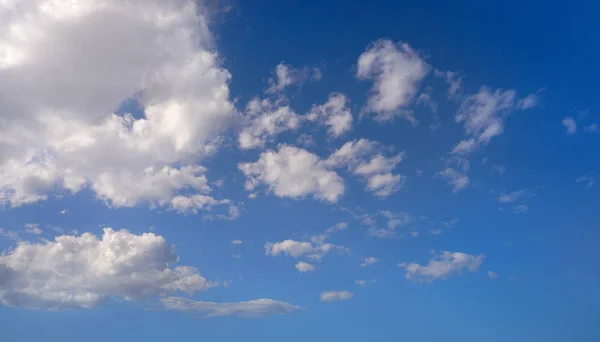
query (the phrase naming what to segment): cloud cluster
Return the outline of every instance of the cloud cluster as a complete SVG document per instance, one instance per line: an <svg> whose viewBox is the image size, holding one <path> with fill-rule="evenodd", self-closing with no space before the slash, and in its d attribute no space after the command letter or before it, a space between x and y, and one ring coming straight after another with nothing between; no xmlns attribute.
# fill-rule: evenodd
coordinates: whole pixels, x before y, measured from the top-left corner
<svg viewBox="0 0 600 342"><path fill-rule="evenodd" d="M414 263L401 263L397 266L405 269L406 274L406 278L418 282L430 282L439 279L446 279L455 274L461 273L465 269L471 272L476 272L483 262L484 254L476 255L470 255L465 253L444 251L439 255L435 255L434 258L430 259L427 265L421 265Z"/></svg>
<svg viewBox="0 0 600 342"><path fill-rule="evenodd" d="M153 0L143 2L107 0L68 2L26 0L13 7L7 2L0 3L0 91L3 95L0 110L3 114L0 133L0 202L14 206L40 201L57 192L77 192L87 187L113 207L130 206L145 202L153 206L174 207L173 199L184 191L208 196L210 188L207 184L204 168L198 165L199 158L214 151L236 110L229 99L229 72L220 66L219 57L212 47L212 37L208 27L209 19L193 0L181 0L169 3ZM205 201L193 201L185 206L200 209L213 205ZM123 103L130 103L126 113L117 113Z"/></svg>
<svg viewBox="0 0 600 342"><path fill-rule="evenodd" d="M214 282L207 281L196 268L188 266L171 267L177 262L178 257L162 237L149 233L135 235L125 230L115 231L106 227L101 238L87 232L79 236L64 235L56 237L54 241L46 241L40 244L21 242L15 248L0 256L0 301L3 305L36 309L91 308L112 298L117 298L129 301L181 291L190 294L217 286Z"/></svg>

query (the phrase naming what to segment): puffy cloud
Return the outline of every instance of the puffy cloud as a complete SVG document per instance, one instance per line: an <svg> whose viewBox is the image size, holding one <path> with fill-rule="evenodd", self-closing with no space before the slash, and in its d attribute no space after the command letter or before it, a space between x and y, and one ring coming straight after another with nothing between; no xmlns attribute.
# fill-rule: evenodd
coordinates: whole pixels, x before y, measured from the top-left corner
<svg viewBox="0 0 600 342"><path fill-rule="evenodd" d="M313 271L315 271L315 266L309 263L303 261L299 261L295 266L295 267L299 272L303 273Z"/></svg>
<svg viewBox="0 0 600 342"><path fill-rule="evenodd" d="M278 197L302 198L311 195L317 199L332 203L337 201L345 191L344 180L335 172L330 170L327 164L316 155L303 149L287 145L280 145L278 151L271 150L261 153L258 161L253 163L242 163L238 164L239 169L243 172L247 179L245 187L248 191L252 191L258 186L263 184Z"/></svg>
<svg viewBox="0 0 600 342"><path fill-rule="evenodd" d="M362 267L364 267L369 266L374 264L379 260L375 257L371 256L372 257L363 257L361 258L362 262L360 265Z"/></svg>
<svg viewBox="0 0 600 342"><path fill-rule="evenodd" d="M478 92L469 96L463 101L455 118L455 121L464 125L465 134L467 138L458 143L454 148L452 154L469 154L479 147L488 143L494 137L502 134L504 130L504 121L506 116L516 109L524 110L532 107L536 104L529 100L523 99L515 106L515 100L516 94L514 90L504 90L498 89L493 92L488 88L483 85Z"/></svg>
<svg viewBox="0 0 600 342"><path fill-rule="evenodd" d="M289 314L296 310L300 310L302 307L285 302L265 298L240 302L220 302L197 301L190 299L178 297L167 297L160 299L163 305L165 310L177 311L195 314L204 317L218 317L229 316L252 317L258 317Z"/></svg>
<svg viewBox="0 0 600 342"><path fill-rule="evenodd" d="M452 168L447 168L438 173L440 176L448 181L453 187L453 191L454 193L458 192L462 190L468 186L470 181L468 177L464 174L459 172Z"/></svg>
<svg viewBox="0 0 600 342"><path fill-rule="evenodd" d="M571 117L565 117L562 121L563 126L565 126L567 134L571 135L576 133L577 129L577 124L575 120Z"/></svg>
<svg viewBox="0 0 600 342"><path fill-rule="evenodd" d="M297 69L290 65L283 62L276 66L274 73L275 78L269 78L269 88L267 89L267 93L281 92L287 87L295 84L300 86L308 80L312 80L319 81L322 77L322 71L315 67L313 68L305 67L301 69Z"/></svg>
<svg viewBox="0 0 600 342"><path fill-rule="evenodd" d="M62 210L59 212L61 215L66 215L68 212L68 210L66 209Z"/></svg>
<svg viewBox="0 0 600 342"><path fill-rule="evenodd" d="M135 205L145 201L152 206L170 206L172 200L183 191L206 195L209 191L203 169L197 165L201 157L214 151L236 110L229 99L229 72L221 67L218 54L214 50L205 10L191 0L180 0L166 5L161 1L145 1L142 7L137 1L87 1L65 2L27 0L14 7L4 1L0 6L0 89L3 94L0 110L3 114L0 133L0 202L14 206L43 200L55 192L77 192L87 187L113 207ZM140 109L127 114L115 114L115 110L128 100Z"/></svg>
<svg viewBox="0 0 600 342"><path fill-rule="evenodd" d="M306 117L308 121L316 121L328 127L328 134L334 137L338 137L351 130L353 118L350 110L348 107L348 98L343 94L333 93L330 94L327 102L322 105L314 105Z"/></svg>
<svg viewBox="0 0 600 342"><path fill-rule="evenodd" d="M196 268L188 266L170 267L177 262L177 256L162 237L149 233L136 235L124 230L116 231L105 227L101 240L88 232L78 236L63 235L56 237L54 241L46 241L40 245L22 242L15 248L0 257L0 301L3 305L36 309L90 308L115 297L131 301L138 299L180 291L192 294L198 291L204 291L217 285L203 278Z"/></svg>
<svg viewBox="0 0 600 342"><path fill-rule="evenodd" d="M250 149L264 146L268 139L273 137L282 132L299 128L301 121L299 116L283 101L277 101L274 103L268 99L261 100L256 98L248 102L246 113L249 125L243 128L238 137L238 144L241 149Z"/></svg>
<svg viewBox="0 0 600 342"><path fill-rule="evenodd" d="M361 139L348 142L331 154L327 160L327 164L333 167L340 167L347 166L348 170L355 175L362 177L366 183L366 190L373 192L374 196L383 197L389 196L400 189L404 180L404 176L392 174L392 170L402 161L404 153L400 153L391 157L385 157L380 151L381 149L378 143L370 141L366 139Z"/></svg>
<svg viewBox="0 0 600 342"><path fill-rule="evenodd" d="M31 223L27 223L29 224L25 224L25 232L31 234L39 235L43 233L43 231L39 228L39 224Z"/></svg>
<svg viewBox="0 0 600 342"><path fill-rule="evenodd" d="M339 301L347 300L353 297L354 295L353 293L346 290L342 290L344 291L327 291L320 294L320 300L324 302Z"/></svg>
<svg viewBox="0 0 600 342"><path fill-rule="evenodd" d="M234 239L236 240L232 240L230 243L235 246L240 245L244 242L243 241L238 239Z"/></svg>
<svg viewBox="0 0 600 342"><path fill-rule="evenodd" d="M301 242L289 239L280 242L272 243L265 243L265 249L266 255L275 256L282 254L288 255L297 258L314 252L313 245L309 242Z"/></svg>
<svg viewBox="0 0 600 342"><path fill-rule="evenodd" d="M484 254L476 255L470 255L465 253L444 251L441 255L437 255L430 259L427 265L421 265L414 263L399 263L398 267L404 268L406 273L406 278L419 282L430 282L439 279L446 279L452 275L461 273L465 269L471 272L476 272L482 263L484 258Z"/></svg>
<svg viewBox="0 0 600 342"><path fill-rule="evenodd" d="M417 92L420 82L430 72L430 67L410 45L400 42L396 44L389 40L378 40L368 46L366 51L358 58L357 77L364 80L369 79L374 80L367 103L364 108L364 112L376 114L375 119L379 121L387 121L392 119L396 116L402 116L416 124L411 112L405 109Z"/></svg>

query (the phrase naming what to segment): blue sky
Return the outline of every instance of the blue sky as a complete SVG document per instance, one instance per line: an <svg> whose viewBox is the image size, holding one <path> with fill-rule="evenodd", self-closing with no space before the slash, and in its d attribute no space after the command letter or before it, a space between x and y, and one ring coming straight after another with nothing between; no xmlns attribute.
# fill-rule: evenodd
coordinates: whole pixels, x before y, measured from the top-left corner
<svg viewBox="0 0 600 342"><path fill-rule="evenodd" d="M166 5L162 2L8 2L0 7L0 137L0 341L37 341L41 339L76 341L194 339L232 341L242 340L453 341L595 341L600 340L598 218L600 185L598 76L596 4L575 1L565 5L537 1L511 2L495 5L472 1L458 3L307 1L198 2L179 0Z"/></svg>

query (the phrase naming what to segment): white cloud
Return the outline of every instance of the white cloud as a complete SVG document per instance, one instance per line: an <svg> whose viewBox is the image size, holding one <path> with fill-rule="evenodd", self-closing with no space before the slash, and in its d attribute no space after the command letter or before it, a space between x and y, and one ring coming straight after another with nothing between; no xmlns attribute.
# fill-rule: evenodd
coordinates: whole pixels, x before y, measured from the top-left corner
<svg viewBox="0 0 600 342"><path fill-rule="evenodd" d="M523 213L527 213L528 211L528 207L525 205L517 205L513 207L513 212L518 214Z"/></svg>
<svg viewBox="0 0 600 342"><path fill-rule="evenodd" d="M242 163L238 164L239 169L243 172L247 179L245 186L247 191L252 191L259 185L263 184L278 197L302 198L311 195L317 199L332 203L337 201L345 191L344 180L335 172L330 170L327 164L314 154L303 149L287 145L280 145L278 151L271 150L261 153L259 160L253 163Z"/></svg>
<svg viewBox="0 0 600 342"><path fill-rule="evenodd" d="M517 201L517 200L527 193L526 192L525 190L517 190L519 191L515 191L508 193L504 193L497 198L498 202L503 203L508 203Z"/></svg>
<svg viewBox="0 0 600 342"><path fill-rule="evenodd" d="M201 317L218 317L229 316L252 317L258 317L289 314L296 310L300 310L301 307L286 302L278 301L271 299L261 299L239 302L220 302L197 301L190 299L178 297L167 297L160 299L163 305L165 310L179 311L198 315Z"/></svg>
<svg viewBox="0 0 600 342"><path fill-rule="evenodd" d="M355 283L360 286L362 287L375 283L376 281L375 279L372 279L368 280L356 280Z"/></svg>
<svg viewBox="0 0 600 342"><path fill-rule="evenodd" d="M414 263L399 263L398 267L404 268L406 273L406 278L419 282L430 282L439 279L446 279L452 275L461 273L465 269L471 272L476 272L482 263L484 258L484 254L476 255L470 255L465 253L444 251L441 255L437 255L430 259L427 265L421 265Z"/></svg>
<svg viewBox="0 0 600 342"><path fill-rule="evenodd" d="M518 109L523 110L531 108L535 104L530 101L525 105L522 104L515 106L515 100L516 94L514 90L504 90L498 89L491 93L489 88L482 86L478 92L469 96L463 101L459 110L455 118L455 121L464 125L465 134L467 138L458 143L454 148L452 153L465 155L471 153L480 146L488 144L492 138L502 134L504 130L504 120L513 110Z"/></svg>
<svg viewBox="0 0 600 342"><path fill-rule="evenodd" d="M274 93L283 91L287 86L296 85L300 86L308 80L312 80L319 81L322 77L322 71L318 68L314 67L314 68L305 67L301 69L297 69L290 65L283 62L276 66L274 73L275 78L269 78L269 88L267 89L267 93Z"/></svg>
<svg viewBox="0 0 600 342"><path fill-rule="evenodd" d="M265 249L266 255L275 256L282 254L288 255L297 258L314 252L313 245L309 242L302 242L289 239L280 242L272 243L265 243Z"/></svg>
<svg viewBox="0 0 600 342"><path fill-rule="evenodd" d="M306 116L306 120L319 122L323 125L328 126L328 134L333 137L338 137L351 130L353 119L350 109L348 107L348 98L343 94L333 93L330 94L327 102L322 105L314 105Z"/></svg>
<svg viewBox="0 0 600 342"><path fill-rule="evenodd" d="M29 224L25 224L25 232L31 234L39 235L43 233L43 231L39 228L39 224L33 223L27 223Z"/></svg>
<svg viewBox="0 0 600 342"><path fill-rule="evenodd" d="M315 271L315 266L309 263L303 261L299 261L295 266L295 267L299 272L303 273L313 271Z"/></svg>
<svg viewBox="0 0 600 342"><path fill-rule="evenodd" d="M344 230L348 228L348 223L346 222L339 222L333 226L329 227L326 231L326 234L331 234L331 233Z"/></svg>
<svg viewBox="0 0 600 342"><path fill-rule="evenodd" d="M564 125L567 131L567 134L571 135L576 133L577 129L577 125L575 121L572 117L565 117L562 121L563 127Z"/></svg>
<svg viewBox="0 0 600 342"><path fill-rule="evenodd" d="M540 97L537 93L533 93L521 99L517 102L517 108L520 109L524 110L532 108L538 105L540 101Z"/></svg>
<svg viewBox="0 0 600 342"><path fill-rule="evenodd" d="M242 240L236 239L234 241L233 239L230 243L233 245L240 245L244 242Z"/></svg>
<svg viewBox="0 0 600 342"><path fill-rule="evenodd" d="M217 284L203 278L196 268L188 266L169 267L177 262L177 256L162 237L149 233L136 235L124 230L116 231L105 227L101 240L89 233L78 236L63 235L41 244L22 242L15 248L0 256L0 301L3 305L36 309L92 308L102 302L115 297L130 301L180 291L192 294L198 291L204 291Z"/></svg>
<svg viewBox="0 0 600 342"><path fill-rule="evenodd" d="M68 212L68 210L66 209L62 210L59 212L61 215L66 215Z"/></svg>
<svg viewBox="0 0 600 342"><path fill-rule="evenodd" d="M220 66L220 57L214 49L205 9L192 0L181 0L165 6L162 1L145 1L142 7L135 1L118 1L102 0L77 3L46 0L42 1L22 1L15 7L3 1L0 7L0 88L3 98L0 107L3 117L0 129L0 202L14 206L40 201L55 193L76 192L87 187L112 207L136 205L143 202L153 206L169 206L172 199L182 191L206 195L209 191L202 168L197 165L201 157L214 152L236 111L229 98L230 73ZM134 98L143 110L141 114L113 114L122 102Z"/></svg>
<svg viewBox="0 0 600 342"><path fill-rule="evenodd" d="M277 101L274 103L268 99L261 100L256 98L248 103L246 110L246 117L249 122L247 126L243 128L238 137L238 144L241 149L249 149L263 147L268 140L283 132L299 128L301 124L301 118L283 101Z"/></svg>
<svg viewBox="0 0 600 342"><path fill-rule="evenodd" d="M340 167L347 166L348 170L353 174L362 177L366 183L366 189L379 197L386 197L399 190L404 182L404 176L392 174L392 170L403 160L404 152L391 157L386 157L380 152L381 148L378 143L364 139L359 140L349 141L329 156L326 162L332 167Z"/></svg>
<svg viewBox="0 0 600 342"><path fill-rule="evenodd" d="M597 123L593 123L588 126L584 128L585 131L591 133L593 133L600 132L600 128Z"/></svg>
<svg viewBox="0 0 600 342"><path fill-rule="evenodd" d="M456 95L461 91L462 87L462 78L463 78L461 74L457 72L448 71L444 72L436 69L434 73L436 77L440 77L445 79L449 86L448 93L450 97L454 97Z"/></svg>
<svg viewBox="0 0 600 342"><path fill-rule="evenodd" d="M424 106L429 109L432 113L436 113L437 111L437 103L432 99L431 92L430 88L426 88L430 91L428 92L421 93L417 99L417 104L419 104Z"/></svg>
<svg viewBox="0 0 600 342"><path fill-rule="evenodd" d="M440 176L448 181L453 187L453 191L454 193L458 192L462 190L468 186L470 181L468 176L457 171L452 168L447 168L440 172L439 173Z"/></svg>
<svg viewBox="0 0 600 342"><path fill-rule="evenodd" d="M320 300L324 302L339 301L341 301L349 299L353 297L354 295L353 293L346 290L342 290L344 291L327 291L320 294Z"/></svg>
<svg viewBox="0 0 600 342"><path fill-rule="evenodd" d="M363 110L367 113L376 113L375 120L382 121L392 120L396 116L403 116L414 124L417 122L406 108L415 95L422 80L430 72L430 67L410 45L400 42L396 44L389 40L378 40L369 45L364 53L359 57L356 76L360 79L373 79L374 83L369 95L369 99Z"/></svg>
<svg viewBox="0 0 600 342"><path fill-rule="evenodd" d="M297 138L296 143L299 145L306 147L312 147L316 145L316 143L312 135L305 133L303 133Z"/></svg>
<svg viewBox="0 0 600 342"><path fill-rule="evenodd" d="M372 257L363 257L361 258L362 262L361 262L360 266L363 267L369 266L374 264L379 260L375 257L371 256Z"/></svg>
<svg viewBox="0 0 600 342"><path fill-rule="evenodd" d="M488 276L490 279L494 279L498 277L498 274L490 270L489 272L488 270Z"/></svg>

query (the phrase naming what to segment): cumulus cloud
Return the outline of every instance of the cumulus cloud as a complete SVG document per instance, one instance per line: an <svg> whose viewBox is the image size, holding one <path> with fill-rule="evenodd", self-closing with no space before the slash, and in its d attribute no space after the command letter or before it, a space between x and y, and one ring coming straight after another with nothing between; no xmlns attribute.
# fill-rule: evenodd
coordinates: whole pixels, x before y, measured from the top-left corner
<svg viewBox="0 0 600 342"><path fill-rule="evenodd" d="M306 117L306 120L318 122L328 127L328 134L333 137L338 137L349 131L352 126L353 118L350 110L348 107L348 98L343 94L334 93L330 94L327 103L320 105L314 105Z"/></svg>
<svg viewBox="0 0 600 342"><path fill-rule="evenodd" d="M565 117L562 121L563 127L564 125L566 129L566 133L570 135L575 134L577 130L577 124L575 120L571 117Z"/></svg>
<svg viewBox="0 0 600 342"><path fill-rule="evenodd" d="M265 243L265 254L268 256L274 256L283 255L290 256L294 258L306 257L315 261L319 261L332 250L336 250L339 252L345 252L349 251L345 247L325 242L329 235L325 234L323 235L312 236L311 241L298 241L289 239L278 242L269 242Z"/></svg>
<svg viewBox="0 0 600 342"><path fill-rule="evenodd" d="M430 72L430 67L409 44L400 42L396 44L389 40L378 40L369 45L364 53L359 56L356 75L361 80L373 80L373 85L371 89L367 103L363 109L364 113L376 113L375 119L379 121L390 121L396 116L403 116L415 125L416 121L411 113L406 107L414 97L422 80Z"/></svg>
<svg viewBox="0 0 600 342"><path fill-rule="evenodd" d="M250 124L243 128L239 135L238 140L239 147L244 150L254 148L263 147L268 140L283 132L296 129L300 127L301 123L300 117L287 105L286 101L277 101L273 102L267 98L262 100L255 98L248 103L246 110L246 118Z"/></svg>
<svg viewBox="0 0 600 342"><path fill-rule="evenodd" d="M374 264L379 260L375 257L371 256L372 257L363 257L361 258L362 262L361 262L360 266L363 267L369 266Z"/></svg>
<svg viewBox="0 0 600 342"><path fill-rule="evenodd" d="M178 297L167 297L160 299L163 305L165 310L177 311L195 314L201 317L219 317L228 316L251 317L259 317L290 314L294 311L302 309L302 307L285 302L265 298L240 302L220 302L198 301L190 299Z"/></svg>
<svg viewBox="0 0 600 342"><path fill-rule="evenodd" d="M452 168L447 168L438 173L441 177L447 180L449 184L453 185L453 192L455 193L460 191L464 189L468 186L470 182L469 177L464 174L459 172Z"/></svg>
<svg viewBox="0 0 600 342"><path fill-rule="evenodd" d="M177 262L177 256L162 237L149 233L135 235L125 230L115 231L110 228L105 228L100 239L93 234L85 233L80 236L63 235L56 237L54 241L45 241L39 244L20 242L17 247L0 256L0 301L3 305L33 309L50 309L91 308L112 298L119 298L129 301L181 291L190 294L208 289L217 285L201 276L196 268L188 266L171 267Z"/></svg>
<svg viewBox="0 0 600 342"><path fill-rule="evenodd" d="M459 142L452 151L453 154L464 155L471 153L479 147L488 144L492 138L502 134L504 130L504 122L506 117L513 111L517 109L523 110L531 108L536 104L531 101L526 101L527 105L521 104L515 105L516 94L514 90L504 90L498 89L492 92L489 88L483 86L477 93L470 95L463 101L455 118L455 122L463 123L465 134L467 138Z"/></svg>
<svg viewBox="0 0 600 342"><path fill-rule="evenodd" d="M390 157L383 156L381 147L378 143L364 139L349 141L337 150L333 152L327 160L327 164L333 167L347 167L352 174L362 177L366 184L366 190L373 192L374 195L380 197L386 197L399 190L404 182L404 176L392 173L393 169L401 162L404 156L402 152Z"/></svg>
<svg viewBox="0 0 600 342"><path fill-rule="evenodd" d="M14 206L43 200L56 193L75 192L87 187L112 207L131 206L144 202L152 206L171 206L171 200L182 192L208 194L204 169L198 165L199 159L216 149L235 112L229 97L229 72L220 66L219 56L214 49L206 12L196 1L182 0L165 5L163 1L121 1L65 2L27 0L14 7L4 1L0 6L0 88L3 98L0 107L3 117L0 129L0 202ZM126 101L134 103L140 110L122 114L114 112Z"/></svg>
<svg viewBox="0 0 600 342"><path fill-rule="evenodd" d="M280 145L278 151L271 150L261 153L259 160L253 163L242 163L238 164L239 169L243 172L247 179L245 186L246 190L251 191L263 183L277 197L302 198L311 195L317 199L332 203L337 201L345 191L344 180L334 171L330 170L327 164L316 155L303 149L287 145Z"/></svg>
<svg viewBox="0 0 600 342"><path fill-rule="evenodd" d="M320 300L324 302L338 301L342 301L347 300L353 297L354 295L353 293L346 290L342 290L344 291L330 291L322 292L320 295Z"/></svg>
<svg viewBox="0 0 600 342"><path fill-rule="evenodd" d="M431 282L438 279L446 279L453 275L462 273L465 269L471 272L476 272L483 262L484 254L476 255L471 255L464 253L443 251L440 255L436 255L429 261L427 265L421 265L414 263L401 263L397 266L405 269L406 274L406 278L418 282Z"/></svg>
<svg viewBox="0 0 600 342"><path fill-rule="evenodd" d="M315 266L309 263L303 261L299 261L295 266L295 267L299 272L303 273L313 271L315 271Z"/></svg>
<svg viewBox="0 0 600 342"><path fill-rule="evenodd" d="M269 79L269 88L267 89L267 93L274 93L283 91L287 86L296 85L300 86L308 80L312 80L319 81L322 77L322 72L319 68L313 67L314 68L305 67L301 69L294 68L292 65L282 62L276 66L274 73L274 77Z"/></svg>

